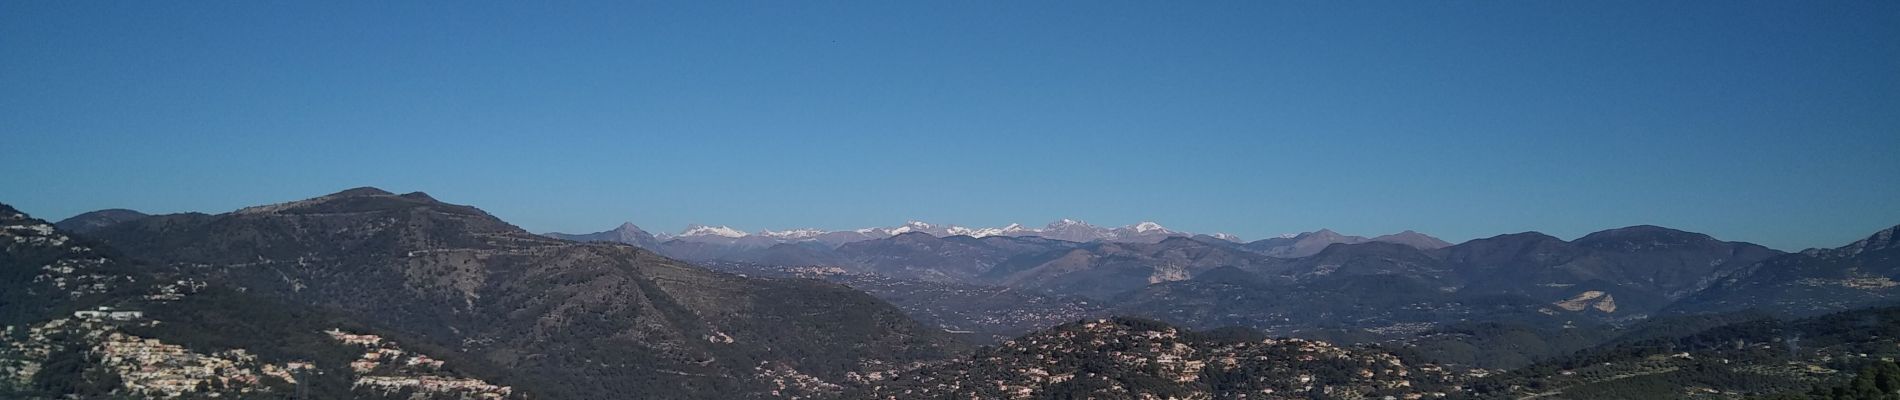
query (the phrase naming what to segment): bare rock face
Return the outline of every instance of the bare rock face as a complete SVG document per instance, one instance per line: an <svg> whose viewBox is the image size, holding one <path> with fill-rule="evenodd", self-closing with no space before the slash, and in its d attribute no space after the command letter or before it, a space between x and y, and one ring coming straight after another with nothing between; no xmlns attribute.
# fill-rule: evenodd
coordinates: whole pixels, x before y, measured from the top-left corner
<svg viewBox="0 0 1900 400"><path fill-rule="evenodd" d="M1592 309L1606 313L1612 313L1616 311L1614 296L1604 292L1592 290L1583 292L1569 299L1553 303L1557 307L1567 311L1576 312Z"/></svg>

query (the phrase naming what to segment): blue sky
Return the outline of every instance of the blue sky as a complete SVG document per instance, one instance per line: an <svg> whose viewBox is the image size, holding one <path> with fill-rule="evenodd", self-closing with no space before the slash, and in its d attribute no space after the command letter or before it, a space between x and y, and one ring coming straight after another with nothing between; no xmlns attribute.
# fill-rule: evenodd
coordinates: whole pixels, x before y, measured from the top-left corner
<svg viewBox="0 0 1900 400"><path fill-rule="evenodd" d="M98 208L218 212L370 185L478 206L532 231L598 231L629 220L661 232L699 221L747 229L892 225L910 219L969 225L1034 224L1068 216L1110 226L1152 219L1176 229L1262 236L1322 228L1369 235L1414 228L1456 241L1532 229L1563 237L1632 224L1656 224L1789 249L1841 245L1900 221L1900 2L1753 2L1099 2L339 2L34 2L0 2L0 200L51 220Z"/></svg>

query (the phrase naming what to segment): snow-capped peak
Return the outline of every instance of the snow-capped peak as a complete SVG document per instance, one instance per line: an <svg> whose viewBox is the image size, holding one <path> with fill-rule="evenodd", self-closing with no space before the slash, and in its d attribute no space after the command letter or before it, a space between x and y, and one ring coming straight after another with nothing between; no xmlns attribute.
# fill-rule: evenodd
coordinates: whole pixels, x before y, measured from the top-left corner
<svg viewBox="0 0 1900 400"><path fill-rule="evenodd" d="M800 240L814 237L828 233L827 231L808 228L802 229L794 229L781 231L763 230L758 233L759 235L782 240Z"/></svg>
<svg viewBox="0 0 1900 400"><path fill-rule="evenodd" d="M1134 225L1134 231L1139 233L1158 232L1169 232L1168 230L1157 223L1149 221L1144 221Z"/></svg>
<svg viewBox="0 0 1900 400"><path fill-rule="evenodd" d="M1242 242L1242 239L1236 235L1231 234L1222 232L1218 232L1220 233L1215 233L1210 236L1220 240L1224 240L1237 243Z"/></svg>
<svg viewBox="0 0 1900 400"><path fill-rule="evenodd" d="M959 227L951 226L946 229L939 228L932 224L920 221L910 220L901 226L884 230L888 235L896 235L913 232L919 232L928 233L934 235L943 235L946 231L951 230L960 229ZM949 235L956 235L954 233Z"/></svg>
<svg viewBox="0 0 1900 400"><path fill-rule="evenodd" d="M998 228L984 228L971 230L968 234L973 237L1004 236L1018 236L1025 233L1033 233L1037 231L1028 229L1017 223L1013 223L1004 227Z"/></svg>
<svg viewBox="0 0 1900 400"><path fill-rule="evenodd" d="M994 236L1016 237L1029 236L1078 242L1101 241L1151 241L1158 238L1192 235L1171 230L1153 221L1143 221L1135 224L1113 228L1099 227L1077 219L1063 218L1039 228L1026 227L1018 223L1012 223L999 227L968 227L951 224L934 224L911 219L896 227L871 227L841 231L830 231L812 228L801 228L782 230L762 230L751 234L727 226L691 225L678 234L655 234L656 238L662 241L676 239L694 240L706 242L727 243L735 239L763 239L770 242L786 243L817 240L830 242L878 239L910 233L923 233L938 237L965 236L980 238ZM1222 233L1210 235L1223 240L1239 241L1238 236Z"/></svg>
<svg viewBox="0 0 1900 400"><path fill-rule="evenodd" d="M725 226L708 226L694 224L696 225L689 225L687 229L681 232L677 237L710 236L717 236L731 238L738 238L748 236L742 231Z"/></svg>

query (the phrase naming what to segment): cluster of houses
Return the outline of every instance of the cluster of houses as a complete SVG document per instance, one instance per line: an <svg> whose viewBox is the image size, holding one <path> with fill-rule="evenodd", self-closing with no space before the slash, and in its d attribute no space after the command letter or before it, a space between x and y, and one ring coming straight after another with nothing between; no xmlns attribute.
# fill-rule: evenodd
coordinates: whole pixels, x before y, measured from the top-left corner
<svg viewBox="0 0 1900 400"><path fill-rule="evenodd" d="M444 365L444 361L432 358L424 354L402 350L395 342L372 334L357 334L334 328L324 332L339 343L365 347L365 352L349 366L359 376L354 386L389 392L409 390L419 393L455 393L459 398L493 399L507 398L512 392L512 387L494 385L477 379L457 378L432 375Z"/></svg>
<svg viewBox="0 0 1900 400"><path fill-rule="evenodd" d="M0 386L10 383L16 385L30 384L41 368L42 363L51 353L55 346L49 338L64 331L76 324L70 324L71 320L64 318L58 318L36 326L26 327L24 340L2 340L16 337L18 328L10 325L0 329Z"/></svg>
<svg viewBox="0 0 1900 400"><path fill-rule="evenodd" d="M41 266L41 273L34 278L34 282L49 282L59 289L68 291L69 297L76 298L89 294L103 293L109 290L113 281L121 278L117 276L95 273L110 261L104 258L91 258L71 257L60 259L51 264ZM86 248L74 247L75 252Z"/></svg>
<svg viewBox="0 0 1900 400"><path fill-rule="evenodd" d="M173 301L180 300L188 293L194 293L204 289L208 284L202 281L187 279L159 285L154 288L154 292L145 296L145 299L155 301Z"/></svg>
<svg viewBox="0 0 1900 400"><path fill-rule="evenodd" d="M274 364L263 364L260 369L261 374L267 376L274 377L294 385L299 383L296 375L303 371L312 371L316 369L314 364L307 362L289 362L282 366L278 366Z"/></svg>
<svg viewBox="0 0 1900 400"><path fill-rule="evenodd" d="M791 400L797 400L824 397L838 392L843 387L801 372L782 364L762 360L755 368L755 372L760 380L773 384L773 389L769 392L774 397Z"/></svg>
<svg viewBox="0 0 1900 400"><path fill-rule="evenodd" d="M93 321L109 320L114 321L135 321L144 318L143 312L134 310L116 310L111 307L101 306L93 310L83 310L74 312L73 316L79 319Z"/></svg>
<svg viewBox="0 0 1900 400"><path fill-rule="evenodd" d="M64 235L58 234L53 226L45 224L34 224L32 225L10 225L0 226L0 236L6 236L16 243L40 246L62 246L70 239ZM25 215L17 214L12 218L23 218Z"/></svg>
<svg viewBox="0 0 1900 400"><path fill-rule="evenodd" d="M52 263L40 267L41 273L33 278L33 282L49 282L59 289L68 291L69 296L75 298L85 295L105 292L116 277L94 273L99 267L109 263L107 259L97 256L91 248L69 243L70 238L58 232L53 226L41 223L23 224L18 222L32 222L21 215L0 217L0 243L7 244L7 250L14 250L16 245L63 251L69 254Z"/></svg>
<svg viewBox="0 0 1900 400"><path fill-rule="evenodd" d="M113 332L106 335L92 350L101 357L101 362L120 377L125 388L136 393L168 397L172 397L209 388L221 388L243 392L265 389L256 370L251 367L258 364L255 356L241 349L223 351L208 355L192 352L182 346L165 343L159 340ZM300 368L308 368L308 363L298 363ZM276 368L284 371L290 368Z"/></svg>
<svg viewBox="0 0 1900 400"><path fill-rule="evenodd" d="M1190 388L1210 369L1226 371L1245 370L1255 381L1231 388L1226 394L1200 393L1194 396L1237 396L1241 398L1305 398L1315 395L1342 398L1381 398L1376 393L1388 394L1383 398L1414 400L1447 396L1442 390L1414 388L1419 378L1441 383L1448 375L1436 366L1414 370L1397 357L1383 352L1363 352L1318 341L1295 339L1271 339L1226 342L1209 346L1192 345L1183 332L1173 328L1145 329L1112 320L1095 320L1072 325L1044 334L1006 341L985 357L971 362L972 369L952 368L906 380L926 383L921 386L895 385L887 398L925 397L940 398L944 395L959 397L971 390L999 394L992 397L1021 399L1034 398L1073 380L1103 385L1100 393L1156 399L1146 386L1132 386L1119 373L1145 374ZM1101 354L1115 366L1109 374L1086 368L1061 354ZM1306 366L1318 364L1343 369L1351 378L1320 379L1318 371ZM1001 374L972 374L992 365L1009 368Z"/></svg>
<svg viewBox="0 0 1900 400"><path fill-rule="evenodd" d="M431 376L408 377L396 376L363 376L353 383L357 387L365 387L390 392L395 392L407 389L422 393L459 392L462 398L483 399L503 399L512 394L512 387L494 385L477 379L466 379Z"/></svg>

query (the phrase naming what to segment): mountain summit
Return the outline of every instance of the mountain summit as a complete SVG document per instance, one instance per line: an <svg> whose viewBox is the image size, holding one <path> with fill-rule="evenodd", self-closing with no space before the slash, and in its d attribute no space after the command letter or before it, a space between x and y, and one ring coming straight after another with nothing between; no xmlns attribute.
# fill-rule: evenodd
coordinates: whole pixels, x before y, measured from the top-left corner
<svg viewBox="0 0 1900 400"><path fill-rule="evenodd" d="M586 234L570 234L551 232L542 235L561 239L585 242L598 241L613 242L631 244L643 248L652 249L658 247L661 241L653 235L630 222L626 222L610 230Z"/></svg>
<svg viewBox="0 0 1900 400"><path fill-rule="evenodd" d="M83 213L55 223L56 227L65 231L82 234L116 224L148 217L149 215L134 210L124 209L107 209Z"/></svg>
<svg viewBox="0 0 1900 400"><path fill-rule="evenodd" d="M1060 219L1039 228L1031 228L1015 223L999 227L974 228L957 225L948 225L912 220L896 226L863 228L840 231L830 231L807 228L780 230L762 230L756 233L748 233L731 227L694 224L677 234L665 234L653 235L656 242L663 243L676 240L693 243L752 248L765 248L776 244L812 242L834 247L853 242L886 238L908 233L923 233L938 237L967 236L975 238L994 237L1039 237L1074 242L1124 242L1155 243L1170 237L1192 237L1196 234L1171 230L1155 222L1147 221L1122 227L1104 228L1073 219ZM653 243L614 239L600 234L578 234L548 233L552 237L574 240L610 240L639 245L646 248L657 248ZM1210 236L1237 242L1239 238L1222 232Z"/></svg>
<svg viewBox="0 0 1900 400"><path fill-rule="evenodd" d="M241 209L233 213L160 215L113 225L91 235L133 256L189 271L210 286L240 288L252 295L359 316L371 327L412 335L404 344L444 349L520 372L511 378L516 387L546 398L732 398L773 390L772 375L803 376L822 382L844 382L847 375L881 363L895 364L942 357L961 347L936 330L921 326L890 305L850 288L811 280L761 280L708 271L627 245L567 241L530 234L475 207L445 203L423 195L396 195L369 187L303 200Z"/></svg>

